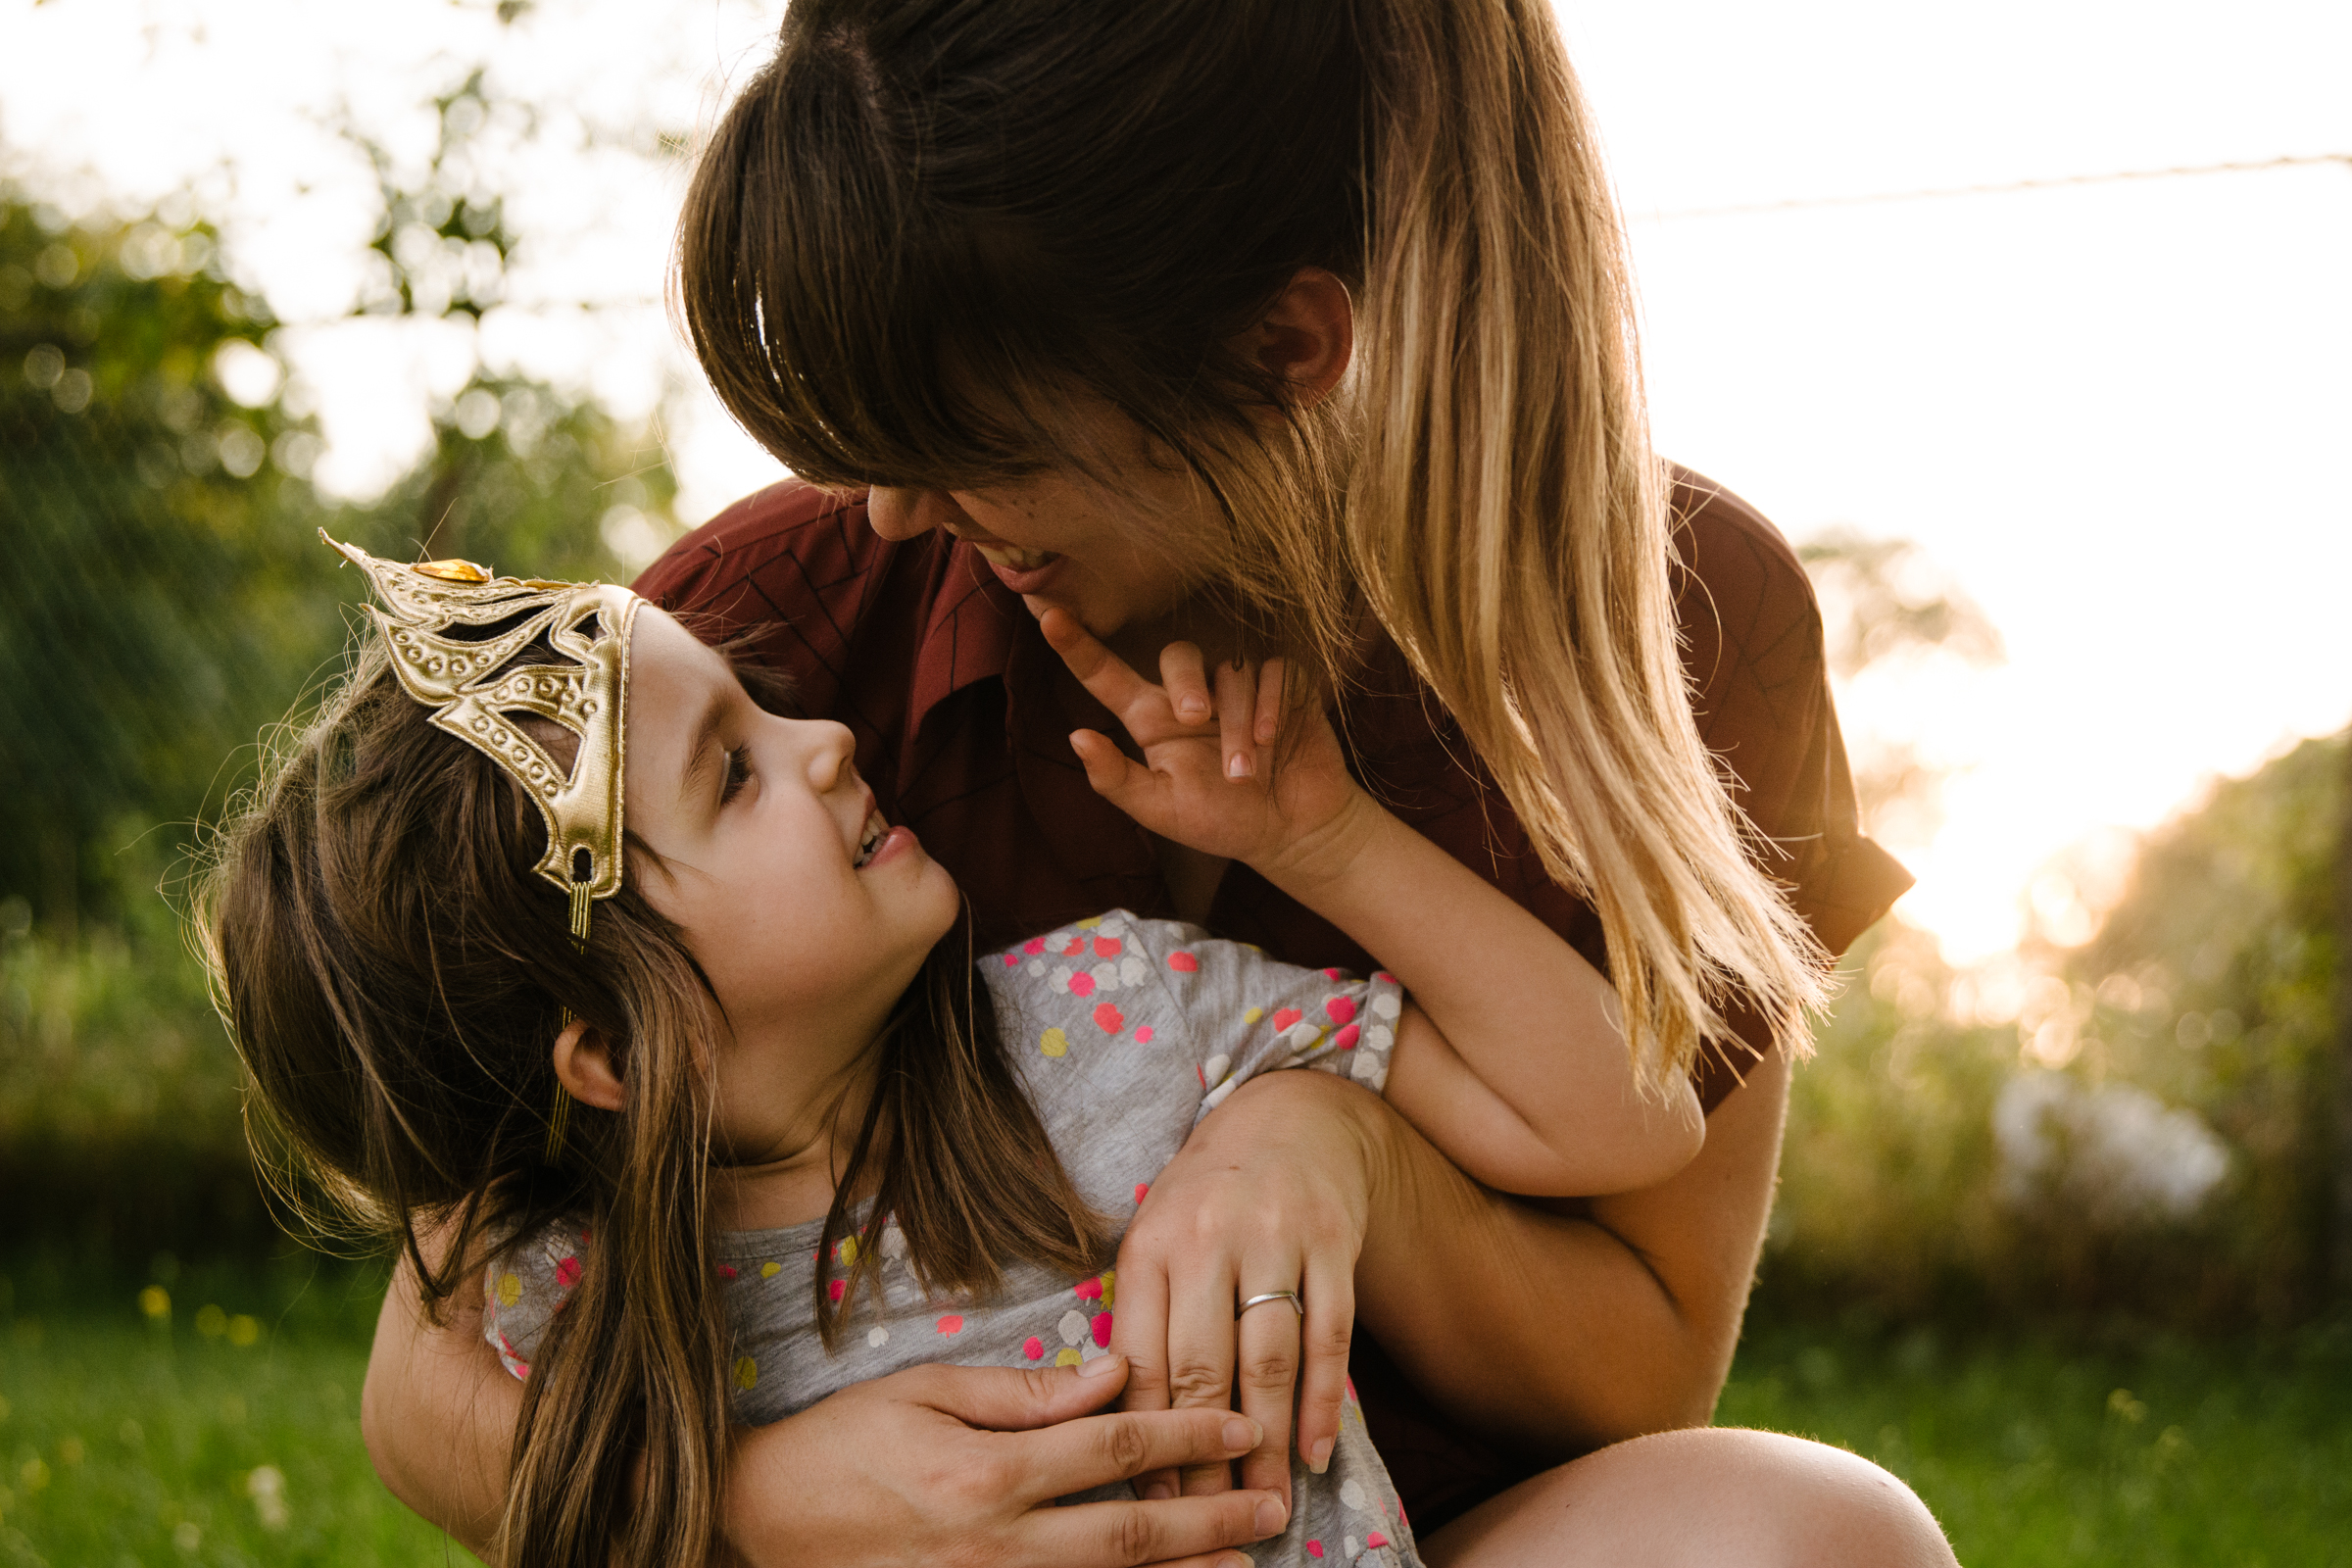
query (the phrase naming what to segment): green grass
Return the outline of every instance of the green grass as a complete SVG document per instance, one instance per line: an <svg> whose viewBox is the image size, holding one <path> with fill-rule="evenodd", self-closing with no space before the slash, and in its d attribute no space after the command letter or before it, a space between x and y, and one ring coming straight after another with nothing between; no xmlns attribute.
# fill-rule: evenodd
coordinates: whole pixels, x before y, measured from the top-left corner
<svg viewBox="0 0 2352 1568"><path fill-rule="evenodd" d="M1759 1327L1744 1346L1718 1413L1722 1422L1804 1433L1866 1454L1902 1476L1929 1501L1970 1568L2130 1563L2134 1568L2352 1568L2352 1326L2261 1346L2154 1341L2094 1347L1991 1337L1960 1343L1922 1328L1891 1333L1853 1328ZM380 1279L368 1271L323 1271L296 1258L255 1270L181 1271L159 1258L172 1300L167 1316L142 1313L137 1280L105 1285L61 1267L16 1264L0 1280L0 1563L105 1568L261 1564L466 1566L473 1561L396 1503L375 1480L358 1437L358 1398Z"/></svg>
<svg viewBox="0 0 2352 1568"><path fill-rule="evenodd" d="M171 1286L169 1312L147 1316L135 1282L101 1291L63 1289L53 1270L16 1270L13 1282L0 1282L0 1565L110 1568L268 1564L439 1568L475 1561L397 1503L375 1479L359 1437L358 1412L368 1341L381 1288L371 1273L281 1268L183 1275Z"/></svg>
<svg viewBox="0 0 2352 1568"><path fill-rule="evenodd" d="M2352 1326L2261 1347L2197 1345L2164 1340L2095 1348L1999 1338L1956 1346L1925 1328L1892 1335L1764 1330L1745 1343L1718 1411L1719 1422L1795 1432L1851 1448L1903 1477L1928 1501L1970 1568L2129 1564L2135 1568L2298 1568L2352 1564Z"/></svg>

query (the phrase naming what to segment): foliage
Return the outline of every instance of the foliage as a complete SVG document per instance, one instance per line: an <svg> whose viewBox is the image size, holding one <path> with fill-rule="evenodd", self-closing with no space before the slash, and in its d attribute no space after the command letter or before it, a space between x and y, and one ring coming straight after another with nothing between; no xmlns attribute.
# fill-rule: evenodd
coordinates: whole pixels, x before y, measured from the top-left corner
<svg viewBox="0 0 2352 1568"><path fill-rule="evenodd" d="M1745 1340L1717 1411L1719 1423L1792 1431L1853 1449L1900 1475L1929 1504L1964 1563L2035 1568L2131 1562L2138 1568L2222 1564L2345 1566L2352 1553L2352 1334L2341 1324L2265 1343L1958 1338L1919 1325L1893 1334L1850 1316L1817 1327L1768 1326Z"/></svg>

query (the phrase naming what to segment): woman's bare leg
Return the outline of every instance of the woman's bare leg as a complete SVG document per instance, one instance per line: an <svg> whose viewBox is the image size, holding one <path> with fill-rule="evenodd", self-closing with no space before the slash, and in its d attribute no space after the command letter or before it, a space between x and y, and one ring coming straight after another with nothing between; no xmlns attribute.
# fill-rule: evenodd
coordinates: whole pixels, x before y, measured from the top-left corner
<svg viewBox="0 0 2352 1568"><path fill-rule="evenodd" d="M1880 1467L1841 1449L1780 1434L1729 1429L1697 1429L1657 1434L1619 1444L1527 1481L1419 1542L1429 1568L1956 1568L1956 1560L1926 1505L1900 1481Z"/></svg>

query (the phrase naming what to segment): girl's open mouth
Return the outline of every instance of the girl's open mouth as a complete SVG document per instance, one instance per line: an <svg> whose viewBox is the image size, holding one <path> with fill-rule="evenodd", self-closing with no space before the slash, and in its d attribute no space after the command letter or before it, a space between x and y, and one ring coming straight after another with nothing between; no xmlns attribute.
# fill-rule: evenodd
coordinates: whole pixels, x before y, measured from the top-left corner
<svg viewBox="0 0 2352 1568"><path fill-rule="evenodd" d="M860 841L853 861L854 867L861 868L869 862L889 832L890 826L877 809L870 812L862 831Z"/></svg>

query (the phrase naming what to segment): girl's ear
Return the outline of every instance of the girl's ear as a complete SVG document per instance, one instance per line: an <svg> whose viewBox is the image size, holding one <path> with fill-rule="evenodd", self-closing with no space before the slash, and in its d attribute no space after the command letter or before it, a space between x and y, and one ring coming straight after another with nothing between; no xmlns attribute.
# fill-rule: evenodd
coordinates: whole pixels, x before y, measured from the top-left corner
<svg viewBox="0 0 2352 1568"><path fill-rule="evenodd" d="M1307 407L1317 403L1336 386L1348 368L1352 354L1352 305L1345 282L1325 269L1310 267L1298 270L1256 324L1243 335L1241 346L1264 368L1288 382Z"/></svg>
<svg viewBox="0 0 2352 1568"><path fill-rule="evenodd" d="M626 1097L625 1086L615 1067L612 1051L607 1038L584 1020L574 1019L564 1028L553 1045L553 1066L560 1083L575 1101L615 1113L623 1109Z"/></svg>

